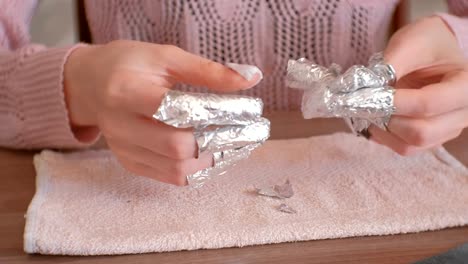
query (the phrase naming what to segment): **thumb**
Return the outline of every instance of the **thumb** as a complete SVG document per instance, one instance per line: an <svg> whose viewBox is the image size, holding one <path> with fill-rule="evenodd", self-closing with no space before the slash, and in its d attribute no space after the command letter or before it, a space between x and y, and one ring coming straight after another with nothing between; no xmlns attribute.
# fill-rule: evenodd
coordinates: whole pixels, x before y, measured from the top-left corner
<svg viewBox="0 0 468 264"><path fill-rule="evenodd" d="M458 52L460 48L454 35L450 29L441 18L435 16L429 18L423 19L404 27L395 33L390 40L387 47L384 52L385 61L394 67L397 77L400 78L416 70L440 64L447 64L456 62L460 60Z"/></svg>
<svg viewBox="0 0 468 264"><path fill-rule="evenodd" d="M249 89L259 83L263 76L261 70L255 66L230 63L225 66L221 64L187 52L177 47L171 47L170 56L167 57L168 61L168 66L169 75L175 79L175 81L191 85L207 87L211 90L222 92L231 92L239 90Z"/></svg>

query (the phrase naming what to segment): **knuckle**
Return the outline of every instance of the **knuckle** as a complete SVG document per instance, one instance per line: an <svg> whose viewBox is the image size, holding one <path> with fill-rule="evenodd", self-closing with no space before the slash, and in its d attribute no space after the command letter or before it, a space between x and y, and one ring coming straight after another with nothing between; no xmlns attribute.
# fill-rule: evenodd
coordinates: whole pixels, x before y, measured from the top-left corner
<svg viewBox="0 0 468 264"><path fill-rule="evenodd" d="M192 158L193 154L190 150L188 146L187 141L184 136L177 133L172 133L167 139L166 144L167 142L167 149L169 157L177 160L181 160L185 159Z"/></svg>
<svg viewBox="0 0 468 264"><path fill-rule="evenodd" d="M186 178L188 175L188 171L187 162L181 161L174 161L171 166L170 173L169 177L172 184L179 186L184 186L186 183Z"/></svg>
<svg viewBox="0 0 468 264"><path fill-rule="evenodd" d="M126 91L126 85L125 76L126 75L121 72L113 72L109 78L108 84L106 86L104 98L104 102L103 102L107 107L111 108L115 108L121 105L122 102L125 97Z"/></svg>
<svg viewBox="0 0 468 264"><path fill-rule="evenodd" d="M186 176L182 176L184 177L178 177L174 178L173 183L174 185L179 186L183 186L187 185L186 180Z"/></svg>
<svg viewBox="0 0 468 264"><path fill-rule="evenodd" d="M186 167L184 163L184 161L174 161L171 167L171 171L172 177L179 178L185 176L187 172Z"/></svg>
<svg viewBox="0 0 468 264"><path fill-rule="evenodd" d="M225 69L226 68L222 68L218 67L218 63L215 62L211 60L203 60L202 63L203 69L208 69L218 71L218 74L222 72L220 72L221 69Z"/></svg>
<svg viewBox="0 0 468 264"><path fill-rule="evenodd" d="M435 109L435 105L432 99L432 98L429 97L424 95L420 95L416 102L416 116L423 117L428 117L434 115Z"/></svg>
<svg viewBox="0 0 468 264"><path fill-rule="evenodd" d="M395 149L395 152L402 156L412 156L410 155L414 154L414 148L408 145L403 145L405 146L401 146Z"/></svg>
<svg viewBox="0 0 468 264"><path fill-rule="evenodd" d="M173 54L178 53L182 51L182 49L174 45L160 45L160 47L161 51L165 54Z"/></svg>
<svg viewBox="0 0 468 264"><path fill-rule="evenodd" d="M108 43L107 46L107 47L112 48L124 48L130 45L133 41L120 39L121 40L114 40Z"/></svg>
<svg viewBox="0 0 468 264"><path fill-rule="evenodd" d="M181 160L184 159L185 155L184 154L184 149L178 142L171 140L167 142L168 144L168 148L167 153L169 157L177 160Z"/></svg>
<svg viewBox="0 0 468 264"><path fill-rule="evenodd" d="M413 122L413 124L409 127L408 132L408 137L409 143L416 146L420 146L422 147L430 144L431 138L431 130L425 122Z"/></svg>
<svg viewBox="0 0 468 264"><path fill-rule="evenodd" d="M210 60L202 60L200 64L199 70L203 72L201 73L207 72L211 72L211 78L218 78L221 82L221 80L225 80L226 83L229 84L234 81L239 80L235 78L238 78L243 80L244 79L237 74L233 74L233 71L232 71L225 67L223 67L218 63L214 61ZM201 76L206 76L203 74L201 74Z"/></svg>
<svg viewBox="0 0 468 264"><path fill-rule="evenodd" d="M114 126L110 120L106 118L102 118L104 119L100 119L99 126L99 128L103 135L108 139L114 138L114 133L115 131Z"/></svg>

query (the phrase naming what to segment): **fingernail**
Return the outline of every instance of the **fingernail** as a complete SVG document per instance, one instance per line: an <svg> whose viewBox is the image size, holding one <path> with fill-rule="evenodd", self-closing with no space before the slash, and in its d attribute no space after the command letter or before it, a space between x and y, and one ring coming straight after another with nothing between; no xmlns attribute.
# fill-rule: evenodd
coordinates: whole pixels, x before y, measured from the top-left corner
<svg viewBox="0 0 468 264"><path fill-rule="evenodd" d="M262 80L263 76L263 74L261 70L257 67L252 65L242 64L230 63L226 63L226 66L235 71L243 77L248 81L252 81L257 74L259 77L257 81L253 86L257 84Z"/></svg>

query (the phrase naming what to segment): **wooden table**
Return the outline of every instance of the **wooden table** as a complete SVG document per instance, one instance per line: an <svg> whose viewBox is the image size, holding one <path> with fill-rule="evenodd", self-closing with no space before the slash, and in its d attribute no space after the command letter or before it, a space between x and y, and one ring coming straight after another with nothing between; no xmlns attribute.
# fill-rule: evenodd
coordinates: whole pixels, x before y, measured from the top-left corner
<svg viewBox="0 0 468 264"><path fill-rule="evenodd" d="M32 156L36 152L5 150L0 150L0 174L1 178L0 197L0 263L24 263L28 262L43 263L191 263L333 263L408 263L434 255L445 251L460 244L468 242L468 226L437 231L412 234L385 236L362 237L281 244L212 250L202 250L152 254L92 257L73 257L28 255L23 252L22 245L23 241L24 217L27 207L34 193L35 179L35 172L32 163ZM291 138L322 134L346 129L345 125L337 120L325 120L303 121L298 114L277 113L270 116L272 123L272 138ZM466 165L468 164L468 131L461 136L446 145L449 151Z"/></svg>

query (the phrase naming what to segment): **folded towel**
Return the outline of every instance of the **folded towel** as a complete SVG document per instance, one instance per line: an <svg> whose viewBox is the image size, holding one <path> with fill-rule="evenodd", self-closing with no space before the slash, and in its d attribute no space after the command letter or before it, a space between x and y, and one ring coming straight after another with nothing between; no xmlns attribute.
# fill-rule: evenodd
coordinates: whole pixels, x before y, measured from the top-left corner
<svg viewBox="0 0 468 264"><path fill-rule="evenodd" d="M468 224L468 169L443 149L410 157L401 157L387 149L364 139L344 133L303 139L269 141L226 174L198 189L171 186L146 178L132 175L123 169L108 150L75 152L67 154L45 151L33 158L37 173L37 191L27 211L24 239L24 250L29 253L81 255L119 254L215 248L368 235L381 235L432 230ZM283 200L257 195L254 187L284 183L288 178L293 186L295 196ZM277 210L280 203L285 203L298 212L290 214Z"/></svg>

